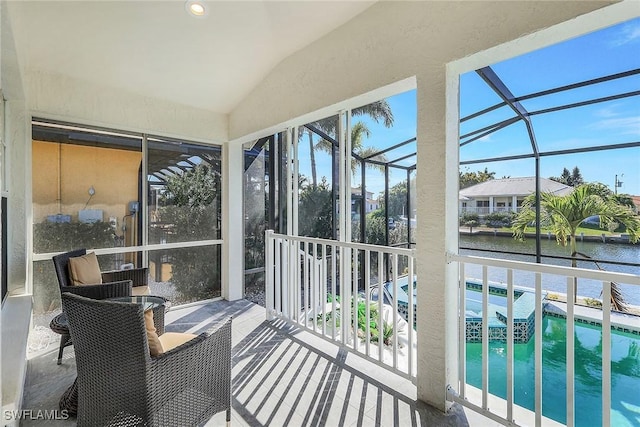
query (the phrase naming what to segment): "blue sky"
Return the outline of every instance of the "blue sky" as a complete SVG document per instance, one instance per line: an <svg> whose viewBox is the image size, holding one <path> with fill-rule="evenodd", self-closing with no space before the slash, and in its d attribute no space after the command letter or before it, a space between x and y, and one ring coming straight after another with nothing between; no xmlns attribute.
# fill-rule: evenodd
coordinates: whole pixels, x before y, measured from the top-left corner
<svg viewBox="0 0 640 427"><path fill-rule="evenodd" d="M518 96L629 70L640 68L640 17L621 24L492 65L493 69L513 93ZM531 117L540 152L634 142L640 141L640 95ZM617 192L640 195L640 147L547 157L541 158L541 173L542 177L559 176L565 166L570 170L578 166L585 181L599 181L613 189L616 176L622 183ZM364 145L382 149L416 136L416 93L412 91L387 98L395 117L394 127L388 129L365 117L354 117L353 122L364 121L372 135L364 141ZM525 125L519 122L462 147L460 151L460 160L469 160L532 153ZM546 108L640 89L640 75L633 76L562 93L524 101L523 106L530 112ZM499 102L499 98L476 73L467 73L460 78L460 116L462 117ZM535 172L533 159L515 161L483 163L466 166L472 171L487 169L496 172L496 178L506 177L533 176ZM461 124L461 135L515 115L507 106L484 116ZM378 171L367 171L367 188L377 194L384 189L384 177ZM330 176L328 155L321 153L318 162L318 176ZM300 155L301 173L309 175L308 149L302 144ZM386 154L388 159L397 158L415 149L415 145ZM392 185L406 178L406 173L398 171L391 174ZM354 177L354 185L359 184L359 177ZM415 163L415 158L404 164Z"/></svg>

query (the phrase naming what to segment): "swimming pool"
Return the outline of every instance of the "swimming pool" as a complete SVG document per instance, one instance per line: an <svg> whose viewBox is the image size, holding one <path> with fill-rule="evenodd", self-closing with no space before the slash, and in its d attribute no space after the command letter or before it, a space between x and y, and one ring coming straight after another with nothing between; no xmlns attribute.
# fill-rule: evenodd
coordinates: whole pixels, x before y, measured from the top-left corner
<svg viewBox="0 0 640 427"><path fill-rule="evenodd" d="M503 283L489 282L488 287L488 300L487 311L489 340L506 341L508 335L506 326L507 318L507 288ZM514 342L528 342L533 335L535 325L534 320L535 294L521 287L514 287L514 304L513 308L514 322ZM466 339L471 342L480 342L482 338L482 324L483 320L482 305L482 296L483 283L476 280L466 280L465 303ZM409 320L409 291L408 276L398 278L398 290L397 303L398 311L405 320ZM394 298L394 287L392 282L386 282L384 286L385 302L391 305ZM417 300L417 282L414 275L412 290L414 310L413 315L413 324L415 330L417 322L417 310L415 309ZM372 300L377 300L377 292L371 292Z"/></svg>
<svg viewBox="0 0 640 427"><path fill-rule="evenodd" d="M612 331L611 342L611 425L619 427L640 425L640 337L629 334ZM601 328L575 322L575 408L576 426L588 427L602 424L601 385ZM566 319L545 316L543 320L543 367L542 374L543 400L542 405L543 415L562 423L566 423ZM525 344L514 344L514 400L516 404L534 410L534 339ZM506 398L506 344L498 342L489 342L489 392L502 398ZM479 389L482 385L482 343L466 343L466 360L467 383Z"/></svg>
<svg viewBox="0 0 640 427"><path fill-rule="evenodd" d="M466 295L465 302L465 312L467 316L476 317L482 317L482 293L468 289L465 294ZM505 296L495 295L490 293L488 296L489 317L495 317L495 307L503 308L507 308L507 300Z"/></svg>

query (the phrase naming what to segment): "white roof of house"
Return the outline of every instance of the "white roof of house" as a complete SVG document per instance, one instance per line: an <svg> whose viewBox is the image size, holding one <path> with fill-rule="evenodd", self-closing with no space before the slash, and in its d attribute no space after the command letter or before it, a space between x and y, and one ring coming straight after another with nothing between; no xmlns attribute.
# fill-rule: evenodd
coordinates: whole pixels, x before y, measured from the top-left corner
<svg viewBox="0 0 640 427"><path fill-rule="evenodd" d="M460 190L459 194L462 201L464 197L469 198L473 198L493 196L527 196L535 192L535 177L521 177L519 178L513 178L495 179L480 183L464 189ZM551 180L544 178L540 178L540 191L560 195L564 195L570 193L573 189L573 187Z"/></svg>

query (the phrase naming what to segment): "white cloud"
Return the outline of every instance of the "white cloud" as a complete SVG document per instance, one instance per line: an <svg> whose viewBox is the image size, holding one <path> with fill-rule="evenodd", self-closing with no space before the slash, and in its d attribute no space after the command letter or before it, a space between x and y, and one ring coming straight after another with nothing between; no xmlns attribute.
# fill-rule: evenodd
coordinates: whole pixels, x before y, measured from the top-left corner
<svg viewBox="0 0 640 427"><path fill-rule="evenodd" d="M633 117L615 118L610 118L598 121L593 123L590 128L598 130L609 130L614 131L619 134L628 135L635 135L640 136L640 116L631 116Z"/></svg>
<svg viewBox="0 0 640 427"><path fill-rule="evenodd" d="M619 112L615 110L617 110L620 104L616 104L598 109L594 114L596 117L607 118L615 117L619 115Z"/></svg>
<svg viewBox="0 0 640 427"><path fill-rule="evenodd" d="M632 25L631 23L622 27L619 33L617 38L612 41L612 46L620 46L632 42L636 41L640 39L640 24L633 23Z"/></svg>

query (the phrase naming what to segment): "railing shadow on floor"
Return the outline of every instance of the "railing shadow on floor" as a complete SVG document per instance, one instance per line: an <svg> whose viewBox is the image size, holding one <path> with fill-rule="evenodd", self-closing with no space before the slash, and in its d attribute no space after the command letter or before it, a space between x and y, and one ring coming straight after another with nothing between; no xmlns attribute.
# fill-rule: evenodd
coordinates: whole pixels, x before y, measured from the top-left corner
<svg viewBox="0 0 640 427"><path fill-rule="evenodd" d="M445 414L404 394L359 370L347 362L348 351L338 348L336 356L331 356L306 343L297 333L297 329L281 321L269 322L265 321L234 347L233 362L233 408L248 425L255 426L280 425L343 425L366 426L374 425L433 426L468 426L462 407L456 404L449 413Z"/></svg>

